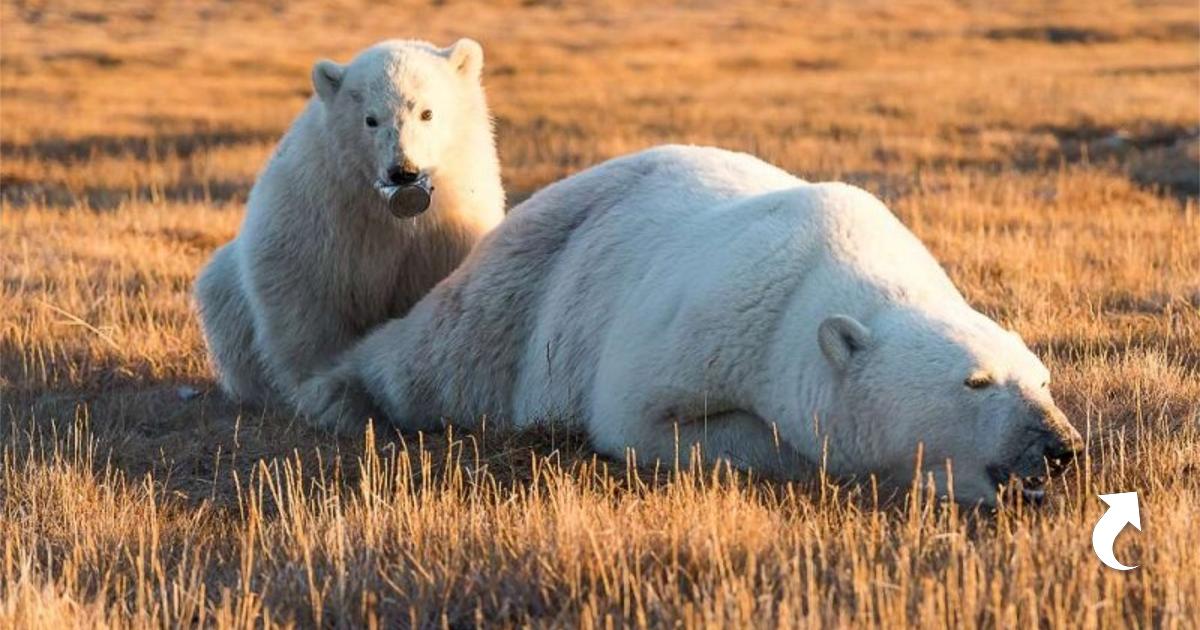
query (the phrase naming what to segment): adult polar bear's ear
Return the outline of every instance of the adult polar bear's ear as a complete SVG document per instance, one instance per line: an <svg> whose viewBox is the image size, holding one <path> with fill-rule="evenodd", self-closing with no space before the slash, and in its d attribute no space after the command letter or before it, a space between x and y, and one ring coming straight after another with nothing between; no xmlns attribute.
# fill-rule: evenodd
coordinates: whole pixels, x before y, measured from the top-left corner
<svg viewBox="0 0 1200 630"><path fill-rule="evenodd" d="M345 70L344 66L326 59L322 59L315 63L312 72L312 80L314 88L321 99L326 102L330 102L341 86Z"/></svg>
<svg viewBox="0 0 1200 630"><path fill-rule="evenodd" d="M854 354L866 349L869 345L871 340L871 331L854 318L844 315L833 315L824 320L819 327L818 334L819 345L823 353L838 373L843 373L847 368Z"/></svg>
<svg viewBox="0 0 1200 630"><path fill-rule="evenodd" d="M483 50L479 43L467 38L461 38L450 48L448 57L449 61L459 74L465 78L476 80L480 77L483 65Z"/></svg>

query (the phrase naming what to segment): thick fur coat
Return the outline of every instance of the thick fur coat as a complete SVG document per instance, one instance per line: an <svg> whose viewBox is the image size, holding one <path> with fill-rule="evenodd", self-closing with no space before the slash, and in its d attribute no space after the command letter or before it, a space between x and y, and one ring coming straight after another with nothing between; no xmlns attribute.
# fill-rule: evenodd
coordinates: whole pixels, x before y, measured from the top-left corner
<svg viewBox="0 0 1200 630"><path fill-rule="evenodd" d="M316 94L286 134L251 192L243 225L237 238L217 251L197 280L196 295L204 332L222 389L234 400L252 403L290 403L298 386L379 323L404 314L440 280L454 270L481 237L503 219L505 202L490 118L480 82L482 51L474 41L462 40L446 50L416 41L387 41L363 51L348 65L322 60L312 69ZM433 183L432 207L410 220L393 216L375 186L402 171L427 175Z"/></svg>
<svg viewBox="0 0 1200 630"><path fill-rule="evenodd" d="M901 482L912 479L918 460L944 491L966 502L994 502L997 488L1011 477L1035 478L1048 458L1068 458L1080 439L1050 398L1047 370L1016 336L969 307L933 257L878 199L857 188L839 183L807 183L755 158L711 148L664 147L609 161L544 189L519 207L454 272L402 319L390 322L358 344L338 367L311 381L300 397L301 410L325 427L354 426L373 411L407 430L437 428L447 421L470 426L483 416L520 425L551 420L581 423L599 451L620 458L631 448L640 462L688 463L695 454L776 475L797 476L822 465L835 476L856 477L872 474Z"/></svg>

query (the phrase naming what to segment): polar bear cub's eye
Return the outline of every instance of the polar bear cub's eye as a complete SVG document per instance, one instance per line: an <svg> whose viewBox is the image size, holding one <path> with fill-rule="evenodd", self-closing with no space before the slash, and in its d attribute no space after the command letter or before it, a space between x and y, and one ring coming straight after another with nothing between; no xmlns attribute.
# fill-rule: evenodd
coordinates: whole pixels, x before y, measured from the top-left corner
<svg viewBox="0 0 1200 630"><path fill-rule="evenodd" d="M983 389L993 384L993 379L991 375L985 372L976 372L969 376L964 382L966 386L972 389Z"/></svg>
<svg viewBox="0 0 1200 630"><path fill-rule="evenodd" d="M378 123L377 119L372 116L367 116L365 119L365 123L367 127L373 128L377 127Z"/></svg>
<svg viewBox="0 0 1200 630"><path fill-rule="evenodd" d="M429 109L425 109L420 116L422 121L428 121L432 120L433 116L433 112Z"/></svg>

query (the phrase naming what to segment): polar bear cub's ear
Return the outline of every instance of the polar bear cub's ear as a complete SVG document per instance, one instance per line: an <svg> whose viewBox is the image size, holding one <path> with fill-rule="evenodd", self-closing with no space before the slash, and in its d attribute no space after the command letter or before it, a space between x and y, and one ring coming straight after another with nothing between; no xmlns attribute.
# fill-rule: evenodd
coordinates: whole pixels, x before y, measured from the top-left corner
<svg viewBox="0 0 1200 630"><path fill-rule="evenodd" d="M833 315L824 320L821 324L818 331L818 339L821 350L838 373L845 371L855 353L865 350L871 342L871 331L854 318L844 315Z"/></svg>
<svg viewBox="0 0 1200 630"><path fill-rule="evenodd" d="M322 59L315 63L312 72L312 80L314 88L323 101L330 102L341 86L345 70L344 66L326 59Z"/></svg>
<svg viewBox="0 0 1200 630"><path fill-rule="evenodd" d="M476 80L480 77L483 65L483 50L479 43L467 38L462 38L449 48L448 60L458 73L465 78Z"/></svg>

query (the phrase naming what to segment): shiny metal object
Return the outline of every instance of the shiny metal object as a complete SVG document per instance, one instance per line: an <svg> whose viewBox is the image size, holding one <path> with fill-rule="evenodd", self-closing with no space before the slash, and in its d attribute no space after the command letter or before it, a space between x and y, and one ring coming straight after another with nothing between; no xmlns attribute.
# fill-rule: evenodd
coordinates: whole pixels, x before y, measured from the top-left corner
<svg viewBox="0 0 1200 630"><path fill-rule="evenodd" d="M410 218L418 216L427 210L431 204L433 188L428 174L422 174L413 184L397 185L377 181L374 186L388 204L389 209L393 215L399 218Z"/></svg>

